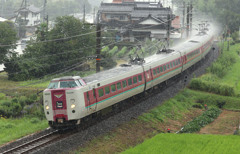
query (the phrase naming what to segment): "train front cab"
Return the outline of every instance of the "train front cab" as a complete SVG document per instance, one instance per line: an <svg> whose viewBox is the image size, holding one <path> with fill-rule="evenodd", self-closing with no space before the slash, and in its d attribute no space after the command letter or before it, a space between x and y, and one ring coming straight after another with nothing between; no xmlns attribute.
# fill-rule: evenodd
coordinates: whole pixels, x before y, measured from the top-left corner
<svg viewBox="0 0 240 154"><path fill-rule="evenodd" d="M61 128L73 126L80 124L80 119L83 107L84 104L83 99L84 95L81 95L81 85L75 80L55 80L50 83L49 87L45 90L43 95L44 97L44 110L45 114L50 126L54 128ZM70 83L69 82L73 83L75 85L68 86L71 84L65 84L67 86L62 86L66 83ZM56 88L53 89L51 83L54 83Z"/></svg>

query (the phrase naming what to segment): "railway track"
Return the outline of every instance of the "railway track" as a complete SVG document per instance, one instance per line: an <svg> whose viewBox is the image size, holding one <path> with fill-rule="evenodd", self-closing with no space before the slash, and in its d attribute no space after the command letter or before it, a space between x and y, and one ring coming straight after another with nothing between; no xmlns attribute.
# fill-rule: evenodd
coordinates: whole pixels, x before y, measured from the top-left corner
<svg viewBox="0 0 240 154"><path fill-rule="evenodd" d="M61 138L62 137L61 133L60 135L56 129L55 131L53 131L49 133L37 138L20 145L8 150L3 152L2 154L21 154L33 152L35 150L39 148L41 148L48 144Z"/></svg>

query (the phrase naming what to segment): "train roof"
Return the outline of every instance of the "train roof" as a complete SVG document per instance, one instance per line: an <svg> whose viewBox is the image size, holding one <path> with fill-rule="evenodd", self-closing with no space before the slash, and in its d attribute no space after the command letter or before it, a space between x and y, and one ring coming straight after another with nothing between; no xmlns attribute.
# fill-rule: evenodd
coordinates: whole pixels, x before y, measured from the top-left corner
<svg viewBox="0 0 240 154"><path fill-rule="evenodd" d="M83 80L87 83L93 82L96 81L100 81L114 77L118 76L116 75L124 74L128 72L136 69L142 67L139 65L126 65L126 67L116 67L112 69L104 71L88 76L83 78Z"/></svg>
<svg viewBox="0 0 240 154"><path fill-rule="evenodd" d="M52 82L54 81L65 80L74 80L82 78L79 76L65 76L63 77L52 79L51 83Z"/></svg>

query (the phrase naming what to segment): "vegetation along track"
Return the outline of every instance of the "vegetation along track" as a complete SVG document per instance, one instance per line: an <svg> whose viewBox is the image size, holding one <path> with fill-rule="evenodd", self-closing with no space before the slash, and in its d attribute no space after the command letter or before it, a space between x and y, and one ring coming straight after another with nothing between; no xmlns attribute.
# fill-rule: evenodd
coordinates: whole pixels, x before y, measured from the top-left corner
<svg viewBox="0 0 240 154"><path fill-rule="evenodd" d="M185 86L190 79L193 74L198 76L205 72L205 68L209 66L213 60L217 58L218 54L216 50L210 53L207 58L203 60L201 67L198 67L200 63L195 65L199 68L194 71L187 71L182 77L186 80L185 76L188 76L187 81L183 81L182 78L178 78L178 80L174 80L166 86L156 89L152 89L151 94L148 94L147 97L135 98L138 100L136 101L133 97L127 101L123 102L123 104L118 108L117 113L110 112L110 113L93 119L87 122L86 118L87 126L81 127L71 133L66 133L62 135L57 139L55 139L49 143L44 145L44 147L38 147L36 153L53 153L66 152L75 148L82 145L88 141L96 137L97 136L108 132L120 125L132 119L137 117L143 113L144 113L168 99L175 95L180 90ZM114 114L111 117L110 114ZM136 102L141 102L137 104ZM9 145L8 150L10 146ZM0 151L1 153L1 148Z"/></svg>

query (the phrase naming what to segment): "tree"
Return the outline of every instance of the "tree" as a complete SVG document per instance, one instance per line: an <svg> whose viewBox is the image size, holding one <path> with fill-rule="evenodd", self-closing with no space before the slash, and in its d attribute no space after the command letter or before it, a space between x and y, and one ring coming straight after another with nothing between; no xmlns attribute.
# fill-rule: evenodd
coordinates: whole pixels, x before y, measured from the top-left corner
<svg viewBox="0 0 240 154"><path fill-rule="evenodd" d="M13 53L15 48L16 48L16 47L15 43L16 45L17 38L16 36L17 34L14 28L14 26L12 22L6 21L8 22L0 22L0 64L3 63L3 59L5 58L7 54L9 54Z"/></svg>
<svg viewBox="0 0 240 154"><path fill-rule="evenodd" d="M66 69L74 65L83 63L87 56L95 54L95 42L96 38L95 33L95 28L89 25L83 23L79 20L71 16L65 16L61 17L58 17L55 22L55 27L51 30L47 32L46 24L41 24L36 33L37 35L37 40L32 40L23 53L23 55L17 56L12 56L6 59L5 70L9 75L9 79L14 80L26 80L35 78L39 78L45 75L50 74L57 72L62 72Z"/></svg>

